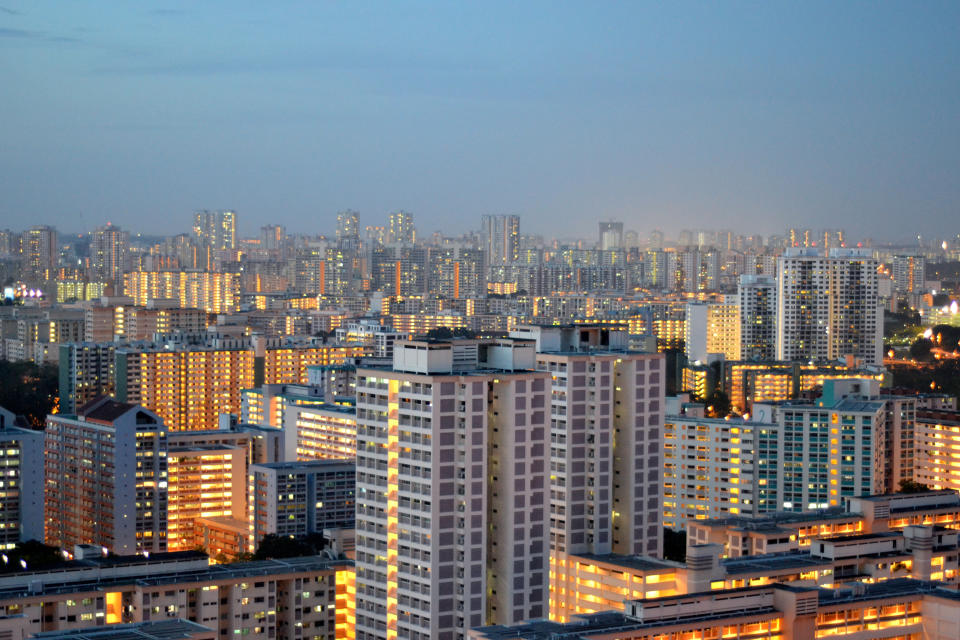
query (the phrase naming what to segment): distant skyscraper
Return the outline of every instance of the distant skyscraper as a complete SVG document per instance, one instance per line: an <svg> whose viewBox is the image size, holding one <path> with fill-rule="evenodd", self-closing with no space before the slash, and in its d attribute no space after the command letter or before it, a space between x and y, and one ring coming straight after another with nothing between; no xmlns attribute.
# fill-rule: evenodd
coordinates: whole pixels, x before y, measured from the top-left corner
<svg viewBox="0 0 960 640"><path fill-rule="evenodd" d="M651 231L648 237L648 249L653 250L658 250L663 248L664 242L664 232L656 228L655 230Z"/></svg>
<svg viewBox="0 0 960 640"><path fill-rule="evenodd" d="M280 225L267 225L260 228L260 245L262 249L271 251L281 249L286 238L286 231L284 226Z"/></svg>
<svg viewBox="0 0 960 640"><path fill-rule="evenodd" d="M862 359L865 364L882 364L882 314L878 294L878 263L869 250L857 249L834 249L826 256L814 249L788 249L779 260L777 300L777 359L790 361L833 360L849 355Z"/></svg>
<svg viewBox="0 0 960 640"><path fill-rule="evenodd" d="M787 248L808 248L814 246L815 238L813 231L810 229L790 228L787 233Z"/></svg>
<svg viewBox="0 0 960 640"><path fill-rule="evenodd" d="M216 249L236 249L236 213L231 210L210 211L205 210L195 212L194 233L200 245Z"/></svg>
<svg viewBox="0 0 960 640"><path fill-rule="evenodd" d="M924 288L925 274L925 258L921 256L913 256L901 255L893 257L892 266L893 276L895 288L898 293L922 293Z"/></svg>
<svg viewBox="0 0 960 640"><path fill-rule="evenodd" d="M819 246L825 249L841 248L845 246L845 232L840 229L826 229L821 232L819 240Z"/></svg>
<svg viewBox="0 0 960 640"><path fill-rule="evenodd" d="M601 221L599 224L599 245L601 250L619 249L623 247L623 223L611 221L607 222Z"/></svg>
<svg viewBox="0 0 960 640"><path fill-rule="evenodd" d="M519 216L511 215L485 215L480 219L487 257L489 265L508 263L517 260L519 256Z"/></svg>
<svg viewBox="0 0 960 640"><path fill-rule="evenodd" d="M349 209L339 212L337 216L336 238L338 241L351 240L356 240L359 236L359 214L355 211Z"/></svg>
<svg viewBox="0 0 960 640"><path fill-rule="evenodd" d="M776 295L777 287L775 278L761 275L742 275L739 281L739 295L741 330L741 360L773 360L776 356Z"/></svg>
<svg viewBox="0 0 960 640"><path fill-rule="evenodd" d="M413 214L402 211L398 211L389 214L389 220L388 241L391 243L414 244L416 240L416 235Z"/></svg>
<svg viewBox="0 0 960 640"><path fill-rule="evenodd" d="M107 225L97 228L92 234L90 247L91 263L91 276L95 281L104 282L116 282L122 275L126 267L125 263L129 234L119 228L108 223Z"/></svg>
<svg viewBox="0 0 960 640"><path fill-rule="evenodd" d="M23 277L32 283L37 283L48 278L52 277L58 266L58 240L56 228L44 225L40 225L32 227L21 235L21 250L23 257Z"/></svg>

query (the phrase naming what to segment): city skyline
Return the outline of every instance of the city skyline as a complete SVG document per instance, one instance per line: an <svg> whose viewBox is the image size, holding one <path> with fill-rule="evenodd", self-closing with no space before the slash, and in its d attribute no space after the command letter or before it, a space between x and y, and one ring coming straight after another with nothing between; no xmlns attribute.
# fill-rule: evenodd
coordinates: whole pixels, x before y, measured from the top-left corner
<svg viewBox="0 0 960 640"><path fill-rule="evenodd" d="M0 112L9 129L0 167L8 182L0 209L0 227L39 219L63 229L95 227L109 222L149 234L188 225L196 208L234 208L244 221L241 234L278 219L293 233L328 230L337 211L352 207L368 218L403 209L414 213L423 234L439 228L467 232L482 214L521 215L527 232L546 233L559 217L570 235L592 236L594 219L620 219L627 229L660 228L675 234L682 228L743 226L770 235L802 218L811 228L843 226L861 237L881 228L892 239L935 234L955 216L958 124L950 115L960 100L960 47L947 28L959 16L952 4L806 4L800 7L735 5L607 6L526 4L514 7L373 4L363 7L295 3L280 12L250 4L119 6L79 3L56 5L5 1L0 16L0 43L6 58L0 77L13 90Z"/></svg>

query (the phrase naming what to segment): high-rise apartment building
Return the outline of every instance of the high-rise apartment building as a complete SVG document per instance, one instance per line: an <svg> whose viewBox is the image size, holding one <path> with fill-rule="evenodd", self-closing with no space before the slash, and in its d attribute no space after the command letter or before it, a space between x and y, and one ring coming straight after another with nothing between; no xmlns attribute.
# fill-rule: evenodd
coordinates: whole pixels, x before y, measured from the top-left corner
<svg viewBox="0 0 960 640"><path fill-rule="evenodd" d="M59 414L48 416L45 437L45 544L71 549L77 544L100 545L117 554L131 554L144 551L158 552L167 550L167 489L166 428L158 415L142 407L102 397L79 407L76 415Z"/></svg>
<svg viewBox="0 0 960 640"><path fill-rule="evenodd" d="M44 464L44 433L17 423L16 416L0 406L0 469L3 479L0 488L0 550L12 549L20 542L42 539L44 530Z"/></svg>
<svg viewBox="0 0 960 640"><path fill-rule="evenodd" d="M90 278L99 282L116 282L120 279L126 268L126 254L129 241L129 234L121 229L108 223L107 225L98 228L91 234L90 253L91 262L90 267Z"/></svg>
<svg viewBox="0 0 960 640"><path fill-rule="evenodd" d="M772 512L813 510L839 506L843 498L883 492L886 480L886 405L875 380L826 380L823 395L816 403L793 401L771 404L755 403L749 419L705 419L702 410L671 413L665 419L664 460L664 515L666 527L683 528L688 521L734 515L759 515Z"/></svg>
<svg viewBox="0 0 960 640"><path fill-rule="evenodd" d="M355 211L349 209L339 212L337 215L336 240L340 241L351 241L359 238L359 214Z"/></svg>
<svg viewBox="0 0 960 640"><path fill-rule="evenodd" d="M389 243L412 244L416 243L416 234L413 214L401 210L389 214L389 223L387 239Z"/></svg>
<svg viewBox="0 0 960 640"><path fill-rule="evenodd" d="M685 340L685 351L689 360L707 362L711 354L722 354L725 359L736 359L740 356L741 343L740 310L735 300L717 303L691 302L686 305Z"/></svg>
<svg viewBox="0 0 960 640"><path fill-rule="evenodd" d="M72 414L76 412L77 408L102 395L111 395L115 393L114 374L116 346L111 343L94 344L90 343L71 343L59 345L59 378L60 408L61 413Z"/></svg>
<svg viewBox="0 0 960 640"><path fill-rule="evenodd" d="M916 414L914 444L915 456L912 480L936 489L945 489L960 490L960 458L956 452L960 450L960 412L948 410L918 410Z"/></svg>
<svg viewBox="0 0 960 640"><path fill-rule="evenodd" d="M251 552L255 549L266 535L301 537L335 528L354 529L356 510L356 466L354 460L315 460L302 462L286 462L251 465L249 471L248 500Z"/></svg>
<svg viewBox="0 0 960 640"><path fill-rule="evenodd" d="M246 447L223 444L193 444L188 442L176 443L172 436L167 451L168 485L167 547L169 551L193 550L198 546L195 534L196 521L201 518L230 518L241 520L246 519L247 465L248 451Z"/></svg>
<svg viewBox="0 0 960 640"><path fill-rule="evenodd" d="M739 281L738 293L740 310L740 360L773 360L776 356L776 326L777 308L776 299L777 283L773 277L760 275L741 275Z"/></svg>
<svg viewBox="0 0 960 640"><path fill-rule="evenodd" d="M599 248L603 250L618 249L623 247L623 223L612 221L607 222L601 221L599 224Z"/></svg>
<svg viewBox="0 0 960 640"><path fill-rule="evenodd" d="M898 293L923 293L925 278L925 258L921 256L903 255L893 256L892 267L894 285Z"/></svg>
<svg viewBox="0 0 960 640"><path fill-rule="evenodd" d="M182 308L198 308L210 313L229 313L235 311L239 305L240 276L237 272L192 271L130 271L123 276L124 295L131 297L135 306L146 306L152 301L160 299L170 299L178 301Z"/></svg>
<svg viewBox="0 0 960 640"><path fill-rule="evenodd" d="M57 232L55 228L44 225L35 225L21 234L21 252L23 260L22 270L23 278L32 284L51 279L58 266L59 249Z"/></svg>
<svg viewBox="0 0 960 640"><path fill-rule="evenodd" d="M392 368L359 368L357 374L357 638L424 638L452 639L464 637L472 626L546 617L548 600L549 480L549 373L535 371L534 342L507 340L406 341L396 344Z"/></svg>
<svg viewBox="0 0 960 640"><path fill-rule="evenodd" d="M511 263L519 258L519 216L513 215L483 215L481 219L481 231L483 235L488 265Z"/></svg>
<svg viewBox="0 0 960 640"><path fill-rule="evenodd" d="M479 297L486 295L486 270L483 250L469 248L439 247L430 249L429 260L429 292L449 298Z"/></svg>
<svg viewBox="0 0 960 640"><path fill-rule="evenodd" d="M308 366L339 364L364 354L364 346L278 346L246 348L188 347L176 349L132 347L117 348L114 375L115 392L118 400L145 405L161 415L170 430L215 429L220 413L239 414L242 406L242 391L263 384L306 383Z"/></svg>
<svg viewBox="0 0 960 640"><path fill-rule="evenodd" d="M866 364L882 364L882 338L883 314L878 295L878 263L869 250L853 249L834 249L825 255L813 249L788 249L780 259L778 267L777 298L777 359L790 361L835 360L851 354Z"/></svg>
<svg viewBox="0 0 960 640"><path fill-rule="evenodd" d="M260 248L266 251L277 251L283 248L286 237L286 229L284 225L263 225L260 230Z"/></svg>
<svg viewBox="0 0 960 640"><path fill-rule="evenodd" d="M201 210L194 213L194 235L201 246L209 247L215 250L222 249L237 249L236 233L237 221L237 213L231 210L221 210L215 211Z"/></svg>
<svg viewBox="0 0 960 640"><path fill-rule="evenodd" d="M662 355L627 352L627 333L596 326L541 327L525 325L510 333L514 337L537 340L537 368L551 374L550 462L550 592L551 616L566 616L567 594L576 589L573 571L577 556L587 554L662 555L661 516L661 433L665 383L665 363Z"/></svg>
<svg viewBox="0 0 960 640"><path fill-rule="evenodd" d="M704 417L702 411L682 415L666 415L664 428L663 499L663 517L665 527L682 530L689 521L740 514L753 516L777 510L777 447L780 430L778 425L770 422L747 421L742 419L712 419Z"/></svg>

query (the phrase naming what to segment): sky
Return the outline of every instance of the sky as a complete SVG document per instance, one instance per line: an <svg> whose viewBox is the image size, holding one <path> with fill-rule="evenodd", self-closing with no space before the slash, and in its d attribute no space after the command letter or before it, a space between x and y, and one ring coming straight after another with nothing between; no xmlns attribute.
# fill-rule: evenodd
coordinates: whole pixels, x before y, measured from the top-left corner
<svg viewBox="0 0 960 640"><path fill-rule="evenodd" d="M389 210L412 211L419 233L459 234L478 227L481 214L520 214L522 232L595 238L598 219L620 220L636 231L712 228L781 235L786 227L845 228L854 236L895 239L960 233L960 2L433 2L161 2L0 0L0 228L21 229L44 222L66 231L85 230L109 222L138 233L186 232L196 209L235 209L243 235L254 235L262 224L283 223L290 232L332 232L337 210L359 210L361 225L383 224Z"/></svg>

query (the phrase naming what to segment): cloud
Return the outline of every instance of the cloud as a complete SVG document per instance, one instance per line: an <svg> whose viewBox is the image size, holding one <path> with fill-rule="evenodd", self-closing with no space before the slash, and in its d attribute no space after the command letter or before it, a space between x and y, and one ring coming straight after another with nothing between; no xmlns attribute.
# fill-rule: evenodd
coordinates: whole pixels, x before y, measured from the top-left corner
<svg viewBox="0 0 960 640"><path fill-rule="evenodd" d="M6 28L0 28L0 37L13 38L36 38L39 34L27 30Z"/></svg>
<svg viewBox="0 0 960 640"><path fill-rule="evenodd" d="M7 28L0 28L0 38L5 38L46 42L72 44L76 44L84 42L82 39L70 36L64 36L48 34L44 32Z"/></svg>

